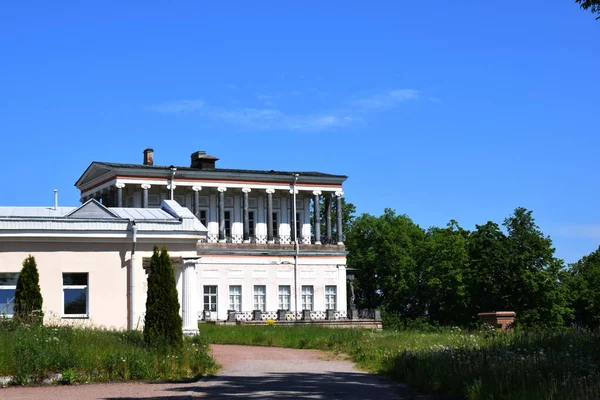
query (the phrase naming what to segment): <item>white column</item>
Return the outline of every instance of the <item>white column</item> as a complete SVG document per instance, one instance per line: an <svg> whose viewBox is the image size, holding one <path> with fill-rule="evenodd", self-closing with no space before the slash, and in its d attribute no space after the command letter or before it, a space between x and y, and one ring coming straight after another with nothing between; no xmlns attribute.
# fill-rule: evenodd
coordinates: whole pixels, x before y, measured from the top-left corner
<svg viewBox="0 0 600 400"><path fill-rule="evenodd" d="M198 262L198 258L184 258L182 276L183 280L182 285L182 307L183 333L186 335L194 335L198 334L198 303L196 300L198 287L196 277L196 265Z"/></svg>

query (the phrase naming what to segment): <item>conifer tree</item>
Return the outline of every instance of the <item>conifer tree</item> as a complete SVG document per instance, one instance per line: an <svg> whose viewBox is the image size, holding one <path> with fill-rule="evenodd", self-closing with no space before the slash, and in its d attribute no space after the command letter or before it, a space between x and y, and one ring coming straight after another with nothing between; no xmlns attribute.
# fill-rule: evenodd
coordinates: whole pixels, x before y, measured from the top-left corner
<svg viewBox="0 0 600 400"><path fill-rule="evenodd" d="M42 310L43 302L39 284L39 276L35 259L33 256L29 255L23 262L23 266L18 278L15 294L14 307L14 318L25 323L42 323L43 319L43 314Z"/></svg>
<svg viewBox="0 0 600 400"><path fill-rule="evenodd" d="M148 287L144 331L144 339L147 345L167 350L181 347L183 342L182 319L178 312L180 308L172 264L166 246L159 252L158 247L154 245L154 251L152 256L148 273Z"/></svg>

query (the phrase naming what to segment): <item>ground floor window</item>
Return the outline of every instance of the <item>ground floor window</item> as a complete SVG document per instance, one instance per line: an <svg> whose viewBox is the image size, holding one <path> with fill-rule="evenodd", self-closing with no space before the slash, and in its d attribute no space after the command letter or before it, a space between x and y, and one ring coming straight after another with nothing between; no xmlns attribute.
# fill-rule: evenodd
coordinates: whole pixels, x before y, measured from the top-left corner
<svg viewBox="0 0 600 400"><path fill-rule="evenodd" d="M313 307L314 289L312 285L303 285L302 288L302 309L304 310L308 310L313 311Z"/></svg>
<svg viewBox="0 0 600 400"><path fill-rule="evenodd" d="M233 286L229 286L229 310L233 310L239 312L241 312L242 308L241 297L241 286L239 285L231 285Z"/></svg>
<svg viewBox="0 0 600 400"><path fill-rule="evenodd" d="M336 303L337 287L332 285L331 286L327 285L329 286L325 286L325 301L326 309L336 310Z"/></svg>
<svg viewBox="0 0 600 400"><path fill-rule="evenodd" d="M262 285L255 285L254 288L254 310L259 310L263 312L267 311L266 310L266 286Z"/></svg>
<svg viewBox="0 0 600 400"><path fill-rule="evenodd" d="M12 316L14 307L14 299L17 281L19 273L0 273L0 318L4 316Z"/></svg>
<svg viewBox="0 0 600 400"><path fill-rule="evenodd" d="M65 316L80 317L88 317L88 273L63 273L63 296L64 308L63 313Z"/></svg>
<svg viewBox="0 0 600 400"><path fill-rule="evenodd" d="M289 285L280 285L278 290L279 296L279 309L282 310L289 311L290 309L290 305L291 289Z"/></svg>
<svg viewBox="0 0 600 400"><path fill-rule="evenodd" d="M204 311L217 311L217 286L204 286L204 290L203 288L204 294Z"/></svg>

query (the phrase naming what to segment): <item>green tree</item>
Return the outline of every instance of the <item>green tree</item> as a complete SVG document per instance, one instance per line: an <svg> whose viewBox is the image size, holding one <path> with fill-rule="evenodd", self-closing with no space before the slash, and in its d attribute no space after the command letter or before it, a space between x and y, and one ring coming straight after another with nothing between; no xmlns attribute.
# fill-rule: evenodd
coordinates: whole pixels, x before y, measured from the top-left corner
<svg viewBox="0 0 600 400"><path fill-rule="evenodd" d="M426 308L425 297L422 292L426 289L422 274L417 263L417 249L419 245L425 238L425 232L406 215L396 215L394 211L387 208L379 218L364 213L355 220L346 238L346 246L349 251L348 260L348 267L357 269L357 278L355 284L357 296L357 302L360 307L370 307L383 306L387 312L406 318L412 318L424 315Z"/></svg>
<svg viewBox="0 0 600 400"><path fill-rule="evenodd" d="M593 13L599 15L595 18L600 20L600 0L575 0L575 2L579 4L582 9L588 10L588 9Z"/></svg>
<svg viewBox="0 0 600 400"><path fill-rule="evenodd" d="M320 213L320 233L322 242L325 243L326 233L326 199L329 199L331 212L331 230L332 234L331 241L333 243L337 243L337 213L336 209L337 205L336 197L329 193L325 193L319 198L320 205L319 209ZM347 237L348 233L351 229L355 217L356 209L355 205L347 201L343 196L341 200L342 210L342 231L345 237ZM311 207L311 221L313 218L313 210ZM311 223L312 234L314 238L314 230Z"/></svg>
<svg viewBox="0 0 600 400"><path fill-rule="evenodd" d="M29 255L23 262L21 271L18 278L15 294L14 309L14 318L25 323L43 323L43 314L42 310L43 302L39 284L39 276L35 259L33 256Z"/></svg>
<svg viewBox="0 0 600 400"><path fill-rule="evenodd" d="M480 312L512 310L510 295L512 284L506 275L506 269L508 262L507 238L496 223L490 221L483 225L476 225L476 229L471 232L468 241L470 265L469 290L469 312L475 317Z"/></svg>
<svg viewBox="0 0 600 400"><path fill-rule="evenodd" d="M532 211L520 207L516 209L512 215L503 222L507 232L506 244L507 254L505 272L504 276L510 286L508 295L509 305L517 314L517 320L526 325L536 325L559 326L564 324L572 316L572 310L568 307L566 287L560 283L566 277L562 261L554 257L554 250L550 237L544 236L532 216Z"/></svg>
<svg viewBox="0 0 600 400"><path fill-rule="evenodd" d="M178 312L180 308L172 264L166 246L159 252L158 246L154 246L154 250L151 259L148 274L148 287L144 331L144 339L147 345L158 348L162 348L166 350L181 347L183 342L182 319Z"/></svg>
<svg viewBox="0 0 600 400"><path fill-rule="evenodd" d="M419 248L418 269L423 276L422 283L424 287L422 302L427 302L427 316L430 321L444 325L463 325L471 322L472 317L468 312L468 303L469 261L468 240L469 232L461 228L456 221L452 220L448 224L446 228L433 227L428 230L425 239Z"/></svg>
<svg viewBox="0 0 600 400"><path fill-rule="evenodd" d="M574 310L574 320L578 325L594 329L600 327L600 246L597 250L586 256L571 266L567 283L571 297L571 303Z"/></svg>

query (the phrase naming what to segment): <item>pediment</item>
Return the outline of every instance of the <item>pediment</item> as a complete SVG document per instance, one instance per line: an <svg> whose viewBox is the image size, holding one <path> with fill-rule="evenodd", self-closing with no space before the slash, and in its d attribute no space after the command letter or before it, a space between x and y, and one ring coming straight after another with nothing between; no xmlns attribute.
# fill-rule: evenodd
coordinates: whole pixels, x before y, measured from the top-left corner
<svg viewBox="0 0 600 400"><path fill-rule="evenodd" d="M96 200L94 199L90 199L85 203L65 216L67 218L94 219L120 219L120 217L112 212L107 208Z"/></svg>
<svg viewBox="0 0 600 400"><path fill-rule="evenodd" d="M90 182L111 172L111 169L101 164L95 162L90 165L74 185L79 189L87 183Z"/></svg>

